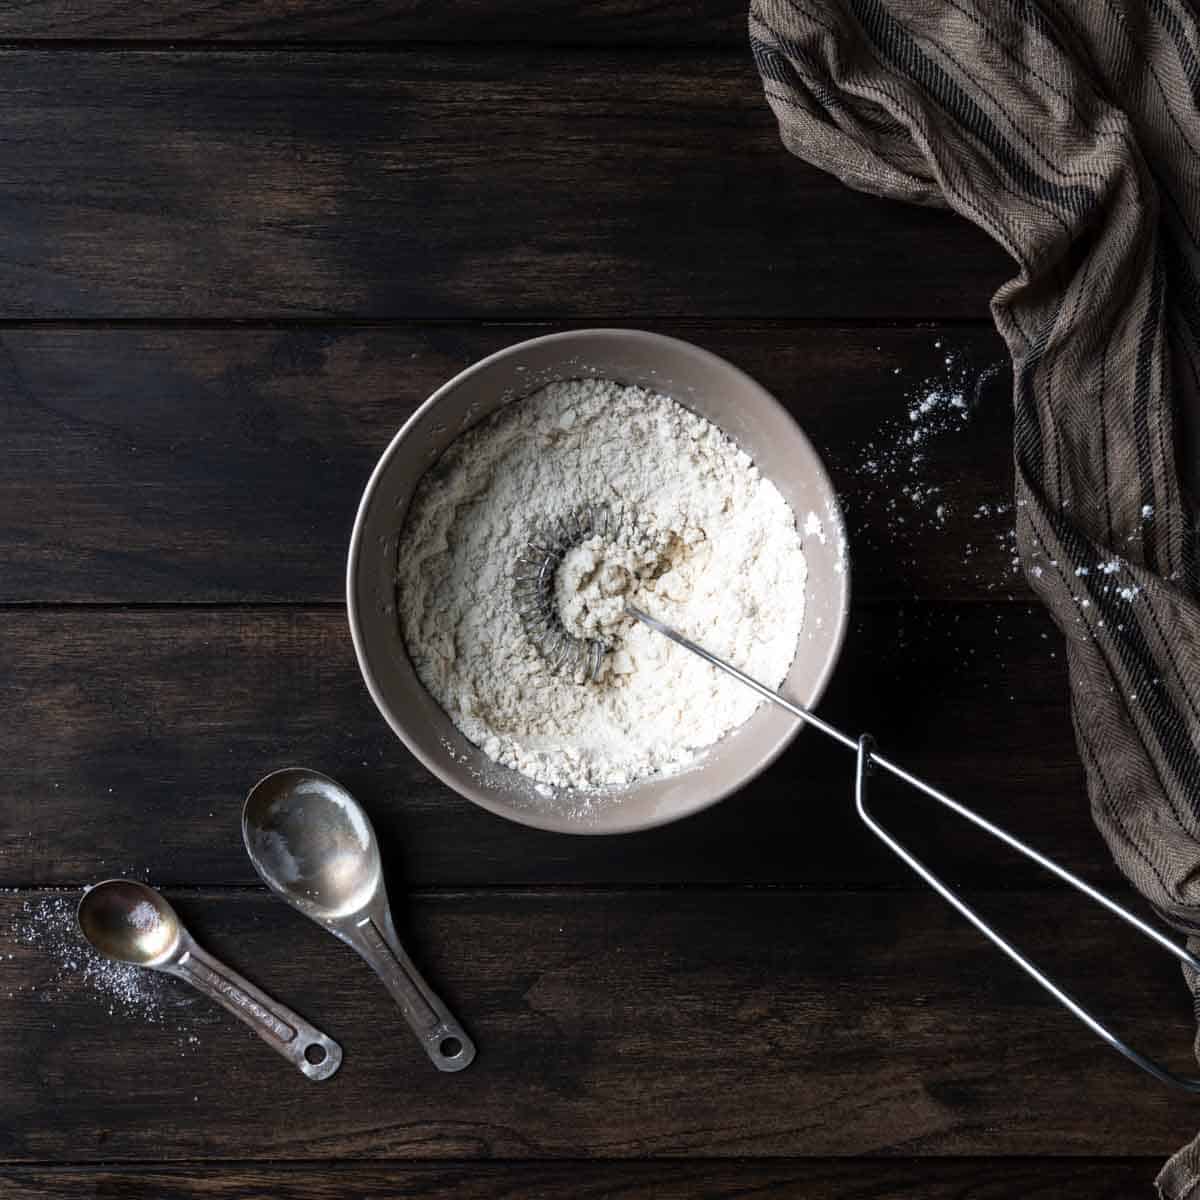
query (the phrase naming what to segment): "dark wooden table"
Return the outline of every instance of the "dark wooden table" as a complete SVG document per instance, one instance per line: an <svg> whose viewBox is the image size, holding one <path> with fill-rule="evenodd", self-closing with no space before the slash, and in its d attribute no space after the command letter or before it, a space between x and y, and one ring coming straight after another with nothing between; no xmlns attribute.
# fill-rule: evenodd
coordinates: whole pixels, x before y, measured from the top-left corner
<svg viewBox="0 0 1200 1200"><path fill-rule="evenodd" d="M550 328L616 322L680 334L731 358L784 400L825 455L852 517L855 593L851 636L825 709L1087 876L1124 890L1089 817L1054 631L1011 564L1010 518L991 510L1011 489L1006 371L984 382L961 432L929 439L921 482L943 488L941 525L901 492L906 469L866 470L949 353L972 381L1005 356L987 317L987 296L1011 270L998 249L959 219L854 195L783 152L748 55L742 0L441 0L222 2L0 5L0 665L0 1195L7 1197L734 1197L1115 1197L1146 1193L1158 1160L1194 1133L1200 1110L1104 1051L919 886L854 822L847 755L806 736L759 781L712 812L646 835L602 841L538 834L476 811L415 764L374 711L354 665L341 597L344 555L356 501L377 454L429 390L485 352ZM359 794L381 831L405 937L479 1041L478 1064L458 1078L433 1073L362 963L260 889L239 842L238 811L247 786L269 769L298 761L327 770ZM219 1010L168 982L156 1022L115 1002L37 916L66 910L86 882L131 871L164 887L201 940L345 1043L346 1065L331 1083L309 1085ZM1183 1065L1192 1031L1176 968L1013 857L892 792L886 812L985 908L1148 1049Z"/></svg>

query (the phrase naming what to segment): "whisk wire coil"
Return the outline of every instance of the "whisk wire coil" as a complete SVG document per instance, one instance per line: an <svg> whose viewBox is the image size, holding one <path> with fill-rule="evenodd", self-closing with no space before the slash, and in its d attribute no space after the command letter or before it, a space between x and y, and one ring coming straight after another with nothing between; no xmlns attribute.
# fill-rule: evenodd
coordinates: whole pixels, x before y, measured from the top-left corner
<svg viewBox="0 0 1200 1200"><path fill-rule="evenodd" d="M553 673L566 674L583 682L592 682L597 678L609 646L602 639L578 637L565 627L557 610L554 591L557 570L571 549L592 537L612 538L617 526L613 511L605 504L591 504L577 508L537 531L526 544L514 567L513 597L525 633Z"/></svg>

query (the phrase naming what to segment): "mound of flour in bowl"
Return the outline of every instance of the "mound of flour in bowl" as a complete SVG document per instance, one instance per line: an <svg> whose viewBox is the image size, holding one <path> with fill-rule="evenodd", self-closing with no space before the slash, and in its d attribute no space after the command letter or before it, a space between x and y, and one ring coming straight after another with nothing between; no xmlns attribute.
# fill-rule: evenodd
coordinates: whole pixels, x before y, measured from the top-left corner
<svg viewBox="0 0 1200 1200"><path fill-rule="evenodd" d="M604 789L679 769L755 712L758 695L622 613L626 598L774 688L783 682L794 656L804 615L806 562L793 514L780 493L722 431L663 395L603 379L559 381L511 405L457 439L418 484L400 540L397 558L397 606L403 639L419 677L461 732L493 759L553 788ZM556 604L565 626L580 636L603 636L613 645L599 680L585 685L553 674L526 635L513 596L513 570L528 540L552 521L588 504L603 504L622 518L611 540L593 537L567 554L556 577Z"/></svg>

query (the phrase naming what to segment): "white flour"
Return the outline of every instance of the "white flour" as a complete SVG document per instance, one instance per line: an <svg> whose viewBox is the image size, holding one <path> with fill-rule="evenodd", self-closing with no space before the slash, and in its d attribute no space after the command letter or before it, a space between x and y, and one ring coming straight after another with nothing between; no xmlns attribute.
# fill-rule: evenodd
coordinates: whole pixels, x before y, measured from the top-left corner
<svg viewBox="0 0 1200 1200"><path fill-rule="evenodd" d="M804 615L806 564L793 514L779 492L720 430L662 395L600 379L554 383L460 437L418 485L398 551L398 609L402 634L420 679L466 737L494 759L552 788L615 788L647 775L677 770L750 716L760 702L755 693L622 614L626 597L774 688L782 682L793 659ZM615 643L599 681L585 685L552 675L523 630L512 594L512 570L526 542L539 528L583 505L597 502L627 515L614 543L594 539L569 553L556 579L556 600L565 626L583 637L602 633Z"/></svg>

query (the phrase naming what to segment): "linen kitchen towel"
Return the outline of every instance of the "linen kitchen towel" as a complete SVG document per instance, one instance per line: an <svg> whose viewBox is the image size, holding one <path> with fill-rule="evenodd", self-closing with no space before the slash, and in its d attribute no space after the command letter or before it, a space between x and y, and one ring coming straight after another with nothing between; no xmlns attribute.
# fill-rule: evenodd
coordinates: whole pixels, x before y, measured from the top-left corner
<svg viewBox="0 0 1200 1200"><path fill-rule="evenodd" d="M1017 271L993 296L991 313L1012 354L1014 380L1014 455L1018 545L1025 573L1066 639L1074 724L1095 818L1121 868L1171 924L1200 935L1200 620L1191 475L1200 458L1200 27L1194 7L1179 0L754 0L749 22L753 52L787 149L854 188L919 204L949 207L987 231L1014 259ZM1200 1197L1200 1138L1169 1161L1157 1182L1164 1198Z"/></svg>

